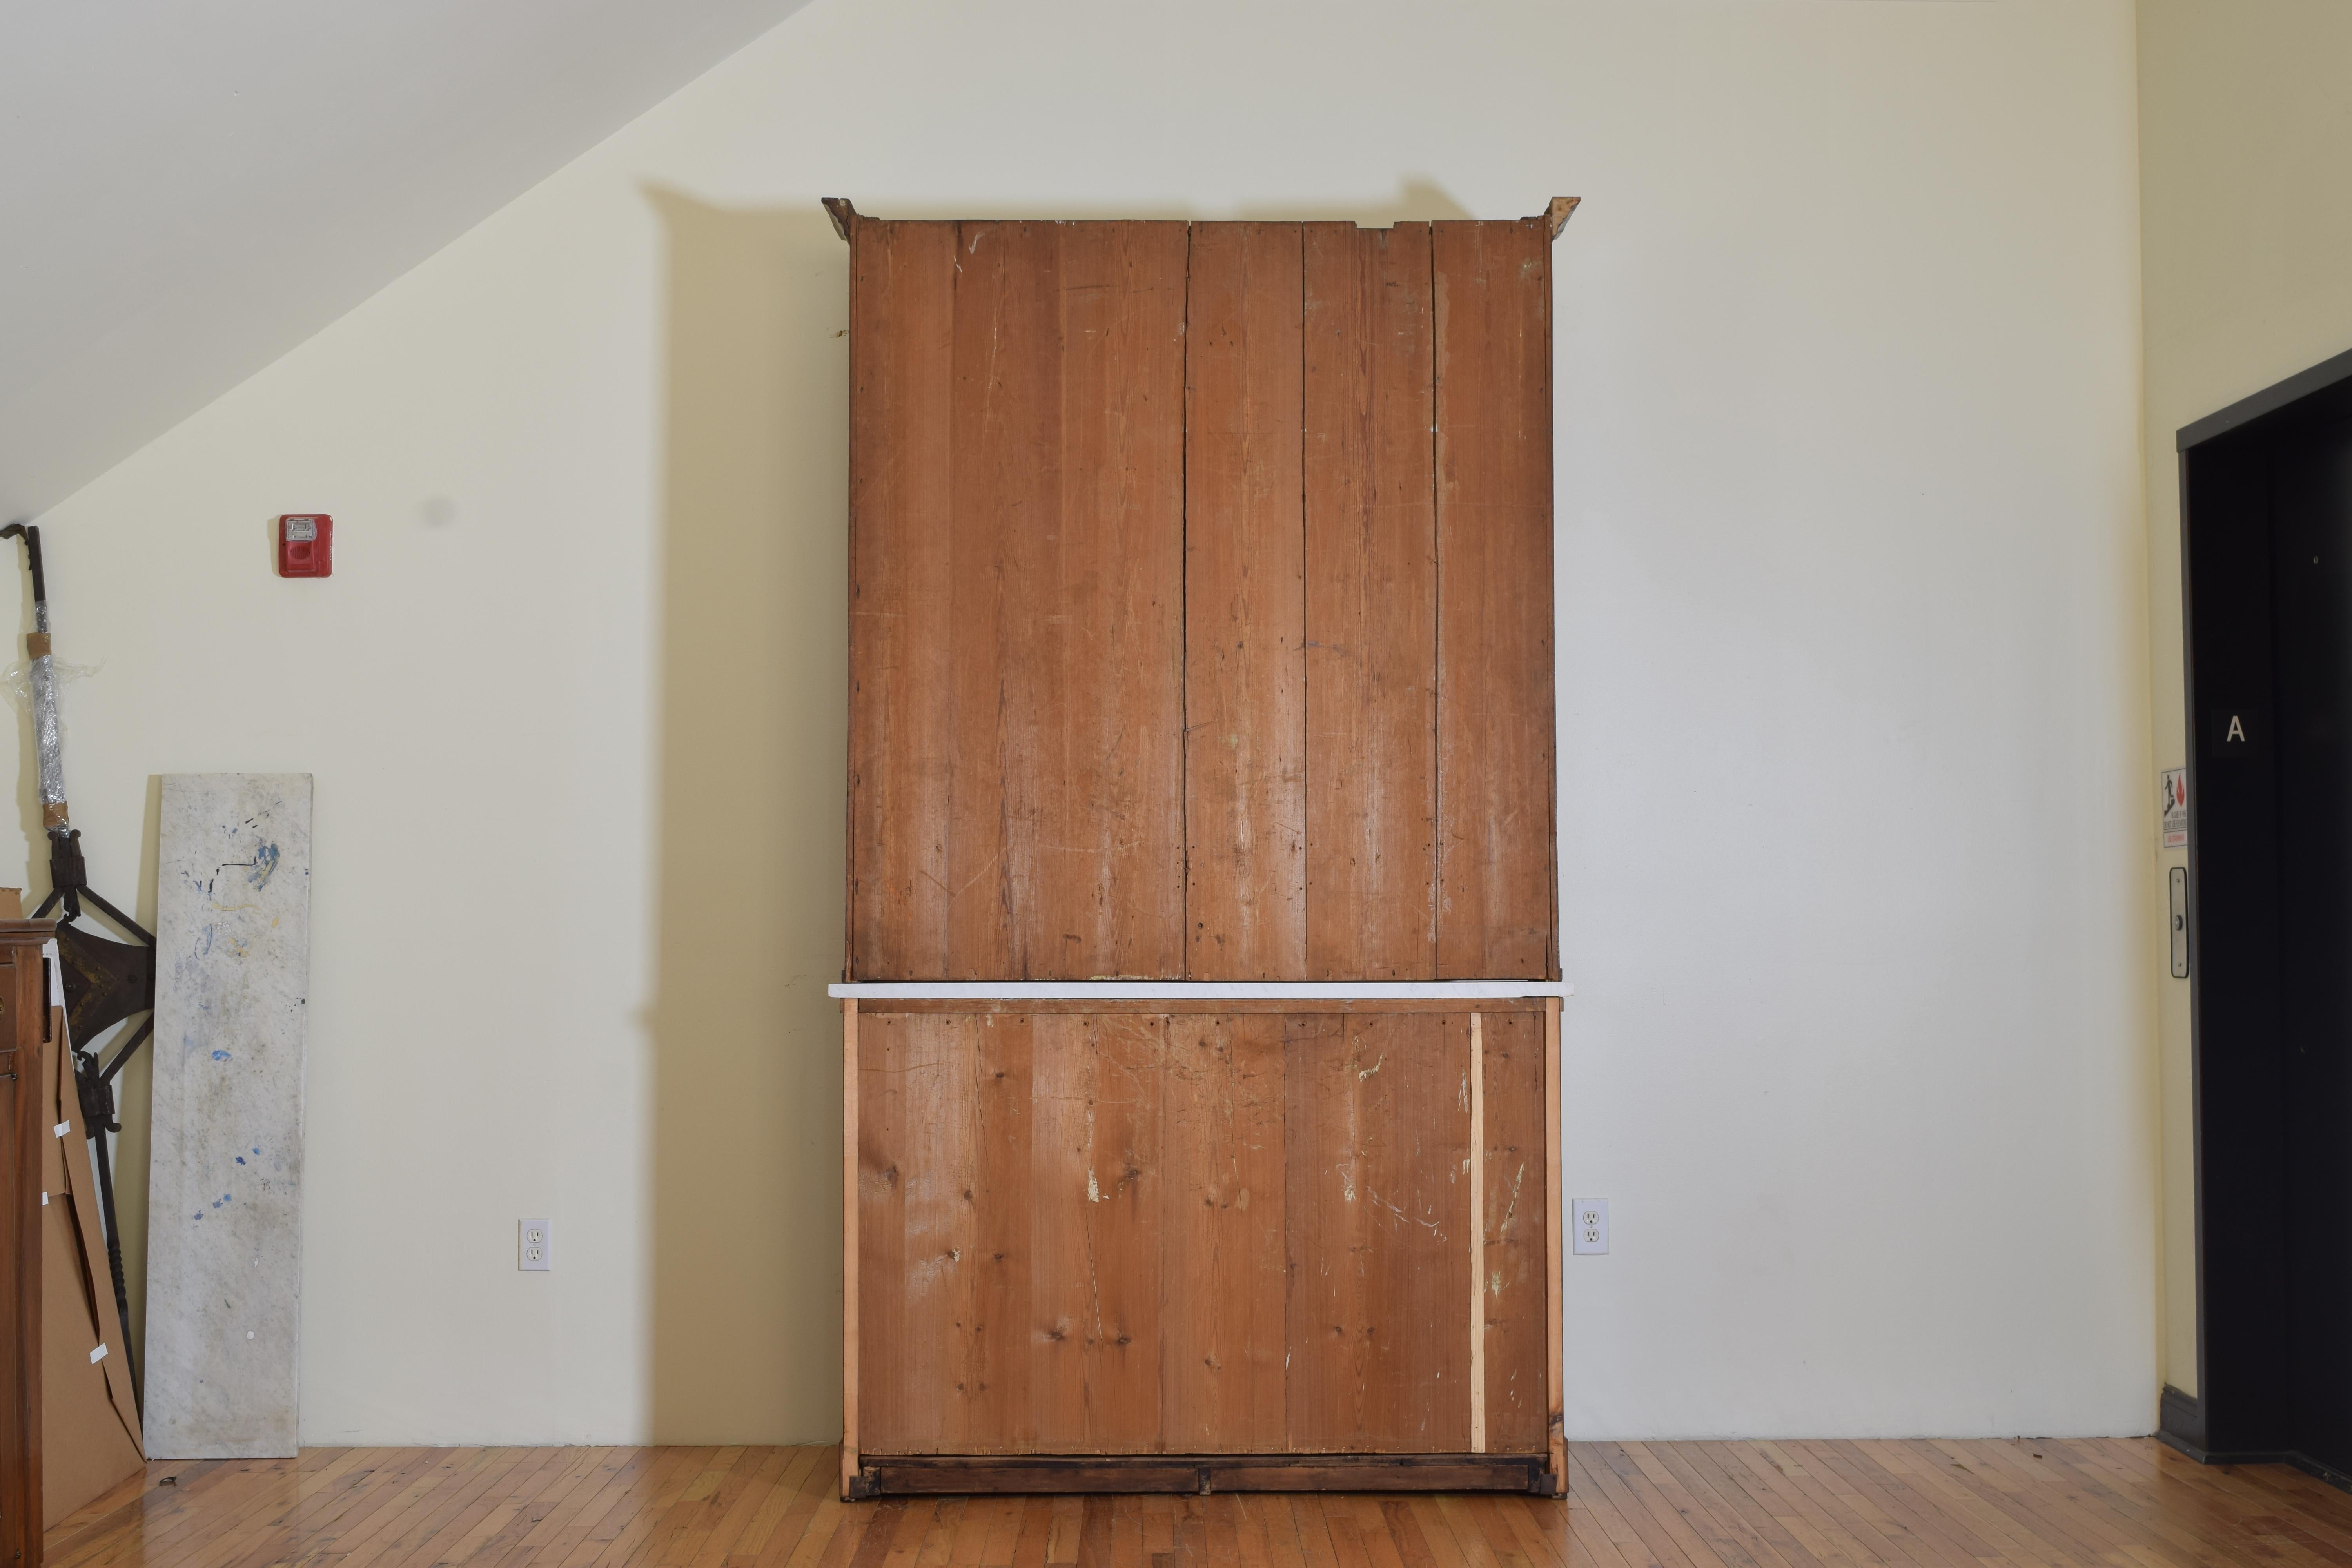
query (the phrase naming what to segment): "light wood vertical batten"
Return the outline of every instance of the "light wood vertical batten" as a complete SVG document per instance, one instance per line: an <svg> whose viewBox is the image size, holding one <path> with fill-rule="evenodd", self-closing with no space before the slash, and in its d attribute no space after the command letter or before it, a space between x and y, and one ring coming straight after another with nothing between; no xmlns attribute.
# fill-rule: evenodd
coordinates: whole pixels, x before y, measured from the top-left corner
<svg viewBox="0 0 2352 1568"><path fill-rule="evenodd" d="M1468 1069L1465 1078L1470 1123L1467 1182L1470 1215L1465 1242L1470 1257L1470 1449L1476 1454L1486 1450L1486 1260L1487 1231L1485 1200L1486 1173L1485 1079L1482 1015L1474 1011L1470 1016Z"/></svg>
<svg viewBox="0 0 2352 1568"><path fill-rule="evenodd" d="M843 1437L840 1454L841 1484L844 1496L851 1495L859 1467L859 1427L858 1417L860 1345L859 1239L860 1236L860 1118L858 1028L859 1002L850 997L842 1001L844 1098L843 1354Z"/></svg>
<svg viewBox="0 0 2352 1568"><path fill-rule="evenodd" d="M1568 1482L1564 1412L1562 1269L1564 1259L1562 1209L1567 1205L1559 1190L1560 1168L1560 999L1548 998L1544 1012L1543 1095L1547 1158L1548 1256L1545 1271L1549 1331L1545 1338L1548 1394L1548 1447L1554 1495L1564 1495Z"/></svg>

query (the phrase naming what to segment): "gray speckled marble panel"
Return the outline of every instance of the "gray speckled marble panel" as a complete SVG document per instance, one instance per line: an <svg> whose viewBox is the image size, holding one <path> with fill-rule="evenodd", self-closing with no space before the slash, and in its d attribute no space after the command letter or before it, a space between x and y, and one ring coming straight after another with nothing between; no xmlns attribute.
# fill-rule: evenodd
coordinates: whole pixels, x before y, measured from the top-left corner
<svg viewBox="0 0 2352 1568"><path fill-rule="evenodd" d="M288 1457L296 1453L299 1386L304 1059L309 970L311 778L305 774L177 774L162 780L156 933L160 943L155 1015L146 1328L145 1436L152 1459Z"/></svg>

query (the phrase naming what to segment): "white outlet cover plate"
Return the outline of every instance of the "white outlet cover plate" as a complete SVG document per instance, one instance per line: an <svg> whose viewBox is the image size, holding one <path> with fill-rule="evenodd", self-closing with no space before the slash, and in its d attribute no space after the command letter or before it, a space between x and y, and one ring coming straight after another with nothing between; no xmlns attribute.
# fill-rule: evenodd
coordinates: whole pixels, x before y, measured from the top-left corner
<svg viewBox="0 0 2352 1568"><path fill-rule="evenodd" d="M519 1221L519 1269L525 1271L551 1271L551 1226L545 1218L526 1218ZM534 1249L534 1237L538 1244Z"/></svg>
<svg viewBox="0 0 2352 1568"><path fill-rule="evenodd" d="M1577 1255L1606 1255L1609 1251L1609 1206L1606 1199L1580 1199L1571 1202L1572 1252Z"/></svg>

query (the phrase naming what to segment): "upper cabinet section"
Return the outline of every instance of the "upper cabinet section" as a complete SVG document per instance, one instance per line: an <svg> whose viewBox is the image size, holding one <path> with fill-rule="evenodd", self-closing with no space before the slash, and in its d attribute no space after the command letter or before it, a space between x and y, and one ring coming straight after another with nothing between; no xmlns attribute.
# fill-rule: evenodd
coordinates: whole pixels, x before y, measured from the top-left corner
<svg viewBox="0 0 2352 1568"><path fill-rule="evenodd" d="M852 242L849 968L854 980L1556 978L1549 218L1427 225L890 222L837 210Z"/></svg>

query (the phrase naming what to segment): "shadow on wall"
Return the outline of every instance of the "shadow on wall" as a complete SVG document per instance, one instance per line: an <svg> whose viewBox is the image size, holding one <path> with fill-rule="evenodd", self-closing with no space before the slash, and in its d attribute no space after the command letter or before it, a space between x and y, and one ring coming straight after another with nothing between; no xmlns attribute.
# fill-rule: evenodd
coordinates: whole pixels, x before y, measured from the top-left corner
<svg viewBox="0 0 2352 1568"><path fill-rule="evenodd" d="M804 211L727 210L660 188L648 190L667 237L667 371L655 1050L652 1437L663 1443L828 1442L839 1437L841 1144L839 1013L824 990L842 966L845 756L847 251L814 200ZM1470 216L1434 183L1406 177L1391 203L1286 205L1237 215L1272 221L1326 218L1375 225ZM1192 216L1181 206L1093 211L1028 205L1018 217ZM889 203L881 216L987 216L985 213Z"/></svg>
<svg viewBox="0 0 2352 1568"><path fill-rule="evenodd" d="M845 752L847 251L814 200L805 212L730 211L652 188L667 238L667 470L665 482L658 787L651 1383L652 1438L661 1443L828 1442L840 1435L840 1067L838 1011L824 991L842 965Z"/></svg>

